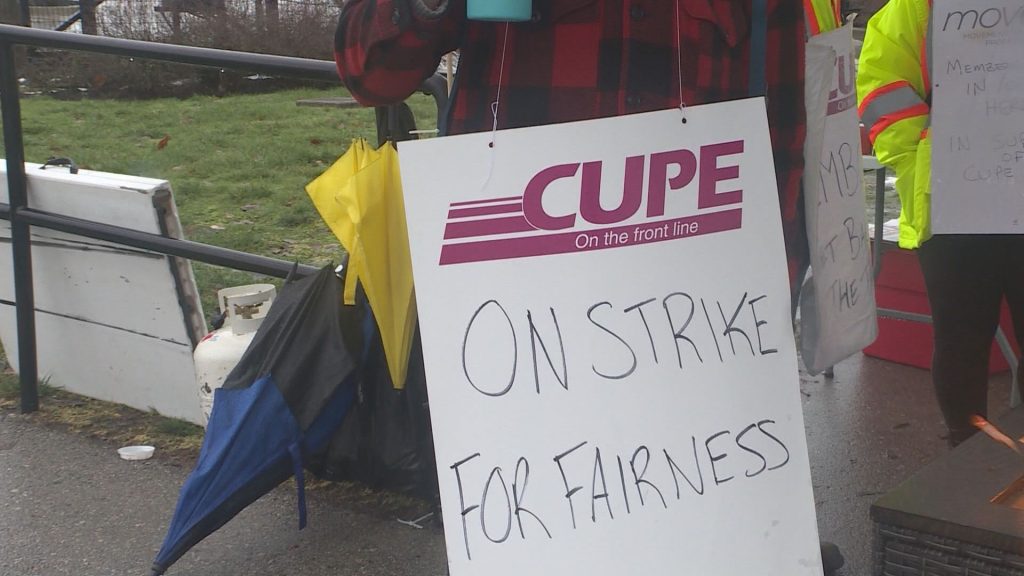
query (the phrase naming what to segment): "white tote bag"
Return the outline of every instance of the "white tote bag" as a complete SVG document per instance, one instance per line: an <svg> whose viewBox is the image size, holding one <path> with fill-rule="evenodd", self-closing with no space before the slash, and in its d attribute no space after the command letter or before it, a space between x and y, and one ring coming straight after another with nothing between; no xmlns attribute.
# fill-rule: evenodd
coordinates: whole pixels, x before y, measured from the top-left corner
<svg viewBox="0 0 1024 576"><path fill-rule="evenodd" d="M859 121L857 112L852 24L847 26L812 37L807 44L805 99L807 111L807 137L805 143L804 202L810 251L811 273L802 288L800 307L801 354L808 371L816 375L869 345L878 333L871 252L866 227L865 197L863 193Z"/></svg>

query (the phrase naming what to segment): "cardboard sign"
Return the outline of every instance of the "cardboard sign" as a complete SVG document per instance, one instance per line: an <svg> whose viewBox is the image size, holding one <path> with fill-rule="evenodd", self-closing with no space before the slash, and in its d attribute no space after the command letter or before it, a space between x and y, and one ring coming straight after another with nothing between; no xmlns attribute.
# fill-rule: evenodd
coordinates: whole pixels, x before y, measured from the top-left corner
<svg viewBox="0 0 1024 576"><path fill-rule="evenodd" d="M933 11L933 67L931 222L933 233L1024 233L1024 4L1019 0L979 0L968 5L952 0L936 0Z"/></svg>
<svg viewBox="0 0 1024 576"><path fill-rule="evenodd" d="M679 110L403 143L399 149L450 570L453 576L548 574L821 574L821 564L803 424L777 190L763 99L687 108L685 125Z"/></svg>
<svg viewBox="0 0 1024 576"><path fill-rule="evenodd" d="M809 373L817 374L864 348L878 336L871 251L868 239L862 176L859 120L856 104L856 74L851 23L840 28L809 38L807 45L805 99L808 119L805 145L804 200L812 272L804 286L801 298L801 354Z"/></svg>

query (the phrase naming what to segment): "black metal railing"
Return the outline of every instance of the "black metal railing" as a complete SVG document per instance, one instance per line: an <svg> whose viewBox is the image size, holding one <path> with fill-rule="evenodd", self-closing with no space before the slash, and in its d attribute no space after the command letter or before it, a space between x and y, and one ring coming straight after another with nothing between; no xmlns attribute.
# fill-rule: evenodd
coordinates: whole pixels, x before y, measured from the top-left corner
<svg viewBox="0 0 1024 576"><path fill-rule="evenodd" d="M326 61L74 34L0 24L0 91L9 196L9 204L0 204L0 218L10 221L16 308L21 412L31 412L38 409L36 340L30 227L36 226L230 268L284 278L294 271L301 275L315 272L314 267L200 243L166 237L32 209L28 205L24 146L14 47L20 45L100 53L312 80L338 81L335 63ZM424 83L422 91L433 96L440 111L447 98L445 83L434 78Z"/></svg>

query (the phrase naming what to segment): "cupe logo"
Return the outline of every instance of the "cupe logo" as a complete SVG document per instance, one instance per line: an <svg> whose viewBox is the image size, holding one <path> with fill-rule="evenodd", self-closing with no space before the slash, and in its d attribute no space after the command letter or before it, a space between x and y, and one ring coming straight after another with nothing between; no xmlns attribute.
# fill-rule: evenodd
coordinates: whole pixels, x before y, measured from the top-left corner
<svg viewBox="0 0 1024 576"><path fill-rule="evenodd" d="M827 115L834 115L856 107L855 79L856 75L856 56L852 53L837 56L836 60L832 86L828 96Z"/></svg>
<svg viewBox="0 0 1024 576"><path fill-rule="evenodd" d="M621 223L636 215L639 211L644 197L645 171L647 175L647 218L664 217L667 189L679 190L689 185L699 175L697 209L704 209L742 202L742 190L716 192L718 181L738 178L740 168L736 165L718 166L719 157L743 153L743 141L732 141L700 147L700 169L698 173L698 157L693 151L686 149L651 154L649 158L650 170L646 170L648 156L633 156L625 158L625 172L621 200L618 206L609 210L601 207L603 161L556 165L545 169L534 176L526 187L523 199L524 214L529 223L539 230L560 230L575 227L578 215L588 223L601 225ZM576 178L579 172L580 197L578 214L551 215L546 212L542 201L544 193L554 181L566 178ZM669 178L670 168L674 169L675 175Z"/></svg>
<svg viewBox="0 0 1024 576"><path fill-rule="evenodd" d="M676 239L740 228L744 192L734 181L740 178L744 140L733 140L701 146L693 150L685 148L623 158L622 184L605 181L605 161L585 161L553 165L537 171L528 181L521 196L451 203L440 261L441 265L607 249ZM666 203L672 193L692 194L693 183L696 187L696 203L683 214L666 214ZM575 192L579 197L571 202L558 202L559 210L544 199L554 188L562 195ZM621 194L608 193L621 185Z"/></svg>

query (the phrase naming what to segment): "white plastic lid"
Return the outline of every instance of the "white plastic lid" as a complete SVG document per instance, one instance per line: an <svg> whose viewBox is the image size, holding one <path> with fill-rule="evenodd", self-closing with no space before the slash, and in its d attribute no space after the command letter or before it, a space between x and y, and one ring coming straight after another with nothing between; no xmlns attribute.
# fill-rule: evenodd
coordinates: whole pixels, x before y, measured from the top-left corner
<svg viewBox="0 0 1024 576"><path fill-rule="evenodd" d="M118 449L118 453L121 458L127 460L145 460L151 458L155 451L155 447L144 445L135 445L133 446L127 446Z"/></svg>

